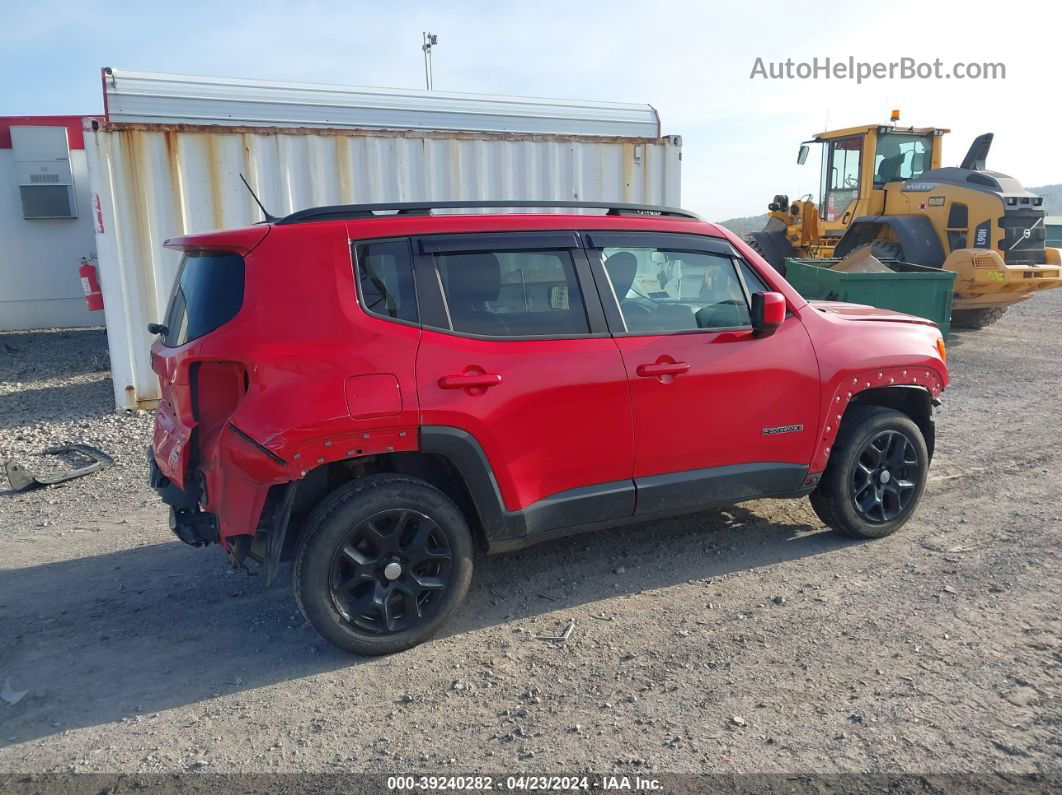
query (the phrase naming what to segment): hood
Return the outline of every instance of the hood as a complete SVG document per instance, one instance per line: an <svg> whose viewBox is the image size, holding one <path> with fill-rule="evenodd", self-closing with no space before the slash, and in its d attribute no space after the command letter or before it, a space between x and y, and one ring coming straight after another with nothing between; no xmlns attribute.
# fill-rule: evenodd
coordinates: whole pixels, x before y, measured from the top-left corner
<svg viewBox="0 0 1062 795"><path fill-rule="evenodd" d="M889 321L919 324L933 327L937 326L933 321L905 313L859 304L831 301L810 301L809 305L818 310L827 314L839 316L847 320L858 321Z"/></svg>

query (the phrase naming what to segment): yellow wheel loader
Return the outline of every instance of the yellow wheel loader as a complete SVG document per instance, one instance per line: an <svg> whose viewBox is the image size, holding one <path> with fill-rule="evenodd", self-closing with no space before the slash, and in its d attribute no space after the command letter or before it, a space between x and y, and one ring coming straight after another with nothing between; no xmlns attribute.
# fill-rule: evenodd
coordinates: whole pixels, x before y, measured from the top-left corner
<svg viewBox="0 0 1062 795"><path fill-rule="evenodd" d="M786 258L842 258L861 248L867 248L880 260L904 261L956 272L952 327L981 328L997 320L1009 305L1025 299L1038 290L1062 286L1062 259L1059 249L1045 247L1043 199L1028 192L1013 177L984 169L993 134L976 137L960 167L941 167L941 140L947 129L898 127L898 112L894 111L892 123L847 128L818 134L801 145L797 163L805 164L811 143L822 145L819 207L807 196L791 203L787 195L776 195L769 205L770 214L765 229L748 234L746 241L783 274Z"/></svg>

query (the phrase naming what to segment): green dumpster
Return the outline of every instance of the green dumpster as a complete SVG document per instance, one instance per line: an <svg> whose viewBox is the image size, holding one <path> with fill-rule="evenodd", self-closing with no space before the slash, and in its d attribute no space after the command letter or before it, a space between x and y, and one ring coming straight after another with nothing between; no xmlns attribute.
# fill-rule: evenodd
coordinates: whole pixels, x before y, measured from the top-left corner
<svg viewBox="0 0 1062 795"><path fill-rule="evenodd" d="M862 304L898 311L929 319L937 324L945 337L949 335L954 285L956 273L905 262L885 262L891 273L857 273L832 270L832 266L841 260L790 259L786 260L786 280L807 300L831 300Z"/></svg>

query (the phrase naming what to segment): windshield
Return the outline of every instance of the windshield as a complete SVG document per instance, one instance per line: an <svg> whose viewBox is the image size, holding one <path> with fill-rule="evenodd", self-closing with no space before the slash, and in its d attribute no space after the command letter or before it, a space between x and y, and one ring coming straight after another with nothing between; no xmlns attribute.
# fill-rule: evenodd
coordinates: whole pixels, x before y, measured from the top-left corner
<svg viewBox="0 0 1062 795"><path fill-rule="evenodd" d="M199 253L192 255L186 255L180 267L165 319L167 330L162 341L164 345L171 347L182 345L216 329L233 318L242 306L244 289L244 261L240 255L232 253Z"/></svg>
<svg viewBox="0 0 1062 795"><path fill-rule="evenodd" d="M889 181L918 179L929 167L932 148L932 136L886 132L879 135L875 155L874 186L879 188Z"/></svg>

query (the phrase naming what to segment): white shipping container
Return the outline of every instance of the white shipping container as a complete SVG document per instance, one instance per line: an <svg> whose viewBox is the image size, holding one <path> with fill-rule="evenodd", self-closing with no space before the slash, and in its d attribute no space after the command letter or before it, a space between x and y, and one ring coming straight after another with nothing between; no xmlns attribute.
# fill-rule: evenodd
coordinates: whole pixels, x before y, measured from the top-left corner
<svg viewBox="0 0 1062 795"><path fill-rule="evenodd" d="M93 193L93 213L117 408L150 408L160 399L157 379L150 366L148 323L161 321L181 255L163 248L164 240L187 233L242 226L261 220L261 212L240 180L242 172L270 212L279 216L314 206L379 202L531 199L679 205L681 138L491 132L260 127L119 122L85 119L85 138Z"/></svg>
<svg viewBox="0 0 1062 795"><path fill-rule="evenodd" d="M300 83L282 83L257 80L142 72L104 68L103 73L104 100L109 122L306 127L451 131L526 132L552 134L660 137L660 121L652 105L593 101L500 96L449 92Z"/></svg>

